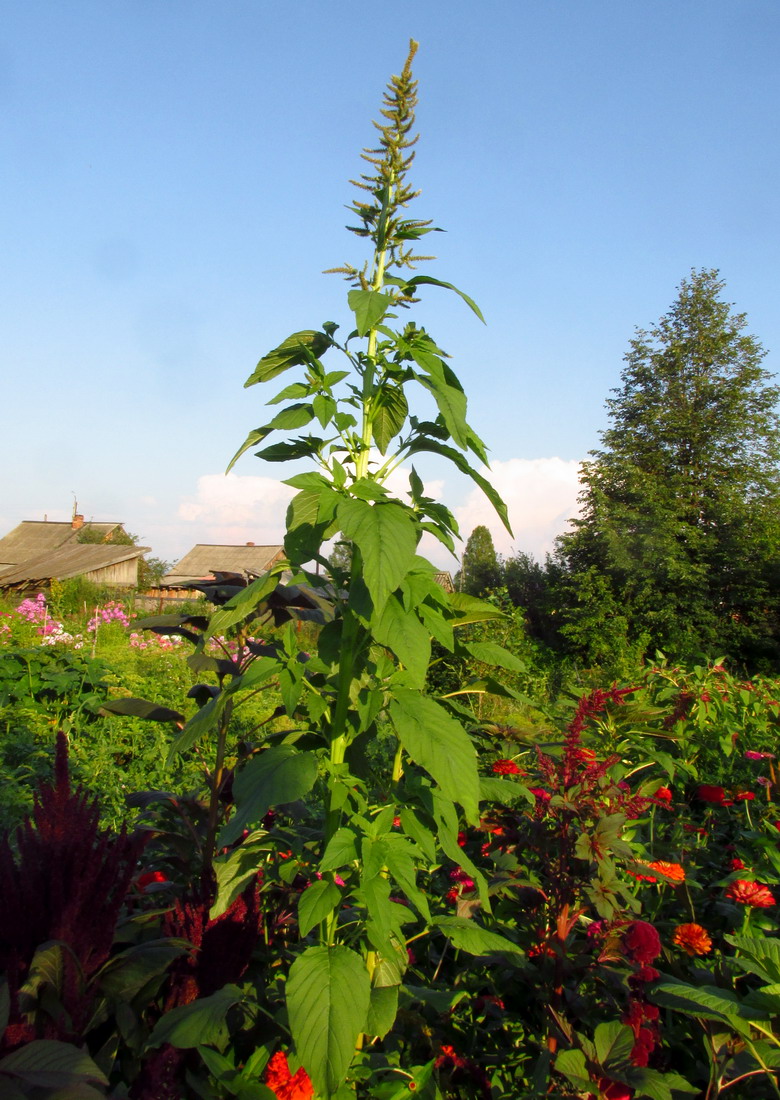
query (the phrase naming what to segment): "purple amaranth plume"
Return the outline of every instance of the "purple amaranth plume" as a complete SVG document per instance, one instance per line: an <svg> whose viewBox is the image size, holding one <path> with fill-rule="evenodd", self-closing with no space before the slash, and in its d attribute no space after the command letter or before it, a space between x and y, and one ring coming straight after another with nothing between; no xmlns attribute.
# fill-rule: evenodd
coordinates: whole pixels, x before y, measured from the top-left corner
<svg viewBox="0 0 780 1100"><path fill-rule="evenodd" d="M81 1039L91 1012L93 996L88 987L90 977L105 963L111 950L116 924L144 843L144 837L129 837L124 829L117 835L100 828L98 803L80 788L71 789L66 736L60 731L57 740L53 783L40 784L31 814L17 830L13 847L7 834L0 838L0 970L5 972L11 995L12 1011L10 1024L0 1043L0 1050L6 1051L31 1038ZM62 954L61 1018L43 1017L34 1031L18 1015L18 990L25 980L38 946L53 940L67 945Z"/></svg>

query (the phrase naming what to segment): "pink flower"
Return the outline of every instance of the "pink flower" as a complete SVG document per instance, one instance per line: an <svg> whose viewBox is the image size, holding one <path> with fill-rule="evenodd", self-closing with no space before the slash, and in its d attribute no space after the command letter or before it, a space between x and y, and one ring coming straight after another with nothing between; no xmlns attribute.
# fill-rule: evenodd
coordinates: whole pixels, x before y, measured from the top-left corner
<svg viewBox="0 0 780 1100"><path fill-rule="evenodd" d="M775 754L771 753L752 750L747 750L744 754L745 759L756 761L767 759L775 759Z"/></svg>

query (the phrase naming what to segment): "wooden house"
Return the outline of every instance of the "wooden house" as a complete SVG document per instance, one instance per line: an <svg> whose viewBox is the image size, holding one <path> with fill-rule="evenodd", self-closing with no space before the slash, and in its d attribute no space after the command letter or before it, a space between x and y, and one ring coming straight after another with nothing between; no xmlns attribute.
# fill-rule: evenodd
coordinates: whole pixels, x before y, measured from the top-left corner
<svg viewBox="0 0 780 1100"><path fill-rule="evenodd" d="M31 521L23 521L7 535L0 539L0 576L3 571L68 546L87 544L99 545L115 543L118 537L123 543L130 540L121 523L113 522L103 523L85 522L82 515L74 514L73 519L67 522Z"/></svg>
<svg viewBox="0 0 780 1100"><path fill-rule="evenodd" d="M132 589L138 587L138 561L150 548L124 545L88 544L74 543L55 549L6 568L0 572L0 589L22 593L47 587L53 579L62 581L80 576L97 585L119 589Z"/></svg>
<svg viewBox="0 0 780 1100"><path fill-rule="evenodd" d="M190 551L165 574L159 586L147 591L144 596L149 600L167 601L197 598L198 594L179 587L187 583L212 579L217 572L243 574L251 579L264 573L285 556L283 545L258 545L250 542L242 545L198 544Z"/></svg>

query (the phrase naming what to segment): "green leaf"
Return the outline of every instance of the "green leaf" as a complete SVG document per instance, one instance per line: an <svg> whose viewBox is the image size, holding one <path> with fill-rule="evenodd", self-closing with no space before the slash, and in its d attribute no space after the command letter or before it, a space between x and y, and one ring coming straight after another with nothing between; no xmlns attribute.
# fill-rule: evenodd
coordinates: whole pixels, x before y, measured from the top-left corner
<svg viewBox="0 0 780 1100"><path fill-rule="evenodd" d="M344 946L317 946L309 948L292 963L286 987L287 1004L291 1030L297 1053L311 1078L316 1092L326 1097L334 1093L344 1079L351 1062L357 1038L366 1025L371 993L368 975L361 957Z"/></svg>
<svg viewBox="0 0 780 1100"><path fill-rule="evenodd" d="M351 310L355 313L357 330L360 337L364 336L382 320L392 300L392 296L388 293L372 290L355 289L348 292L348 303Z"/></svg>
<svg viewBox="0 0 780 1100"><path fill-rule="evenodd" d="M525 798L530 804L535 805L536 799L522 782L490 776L479 778L480 801L485 801L510 804L520 798Z"/></svg>
<svg viewBox="0 0 780 1100"><path fill-rule="evenodd" d="M206 637L209 638L226 634L231 627L257 613L265 598L279 585L278 576L270 572L257 578L235 595L211 617Z"/></svg>
<svg viewBox="0 0 780 1100"><path fill-rule="evenodd" d="M631 1028L617 1021L611 1021L598 1024L594 1034L594 1039L598 1061L607 1069L611 1066L615 1067L629 1062L634 1043L634 1036Z"/></svg>
<svg viewBox="0 0 780 1100"><path fill-rule="evenodd" d="M312 882L300 895L298 903L298 915L299 931L301 938L305 938L311 929L326 919L341 900L341 892L335 884L325 879Z"/></svg>
<svg viewBox="0 0 780 1100"><path fill-rule="evenodd" d="M495 620L505 618L505 614L493 604L461 592L454 592L449 594L449 602L456 616L453 626L459 626L479 622Z"/></svg>
<svg viewBox="0 0 780 1100"><path fill-rule="evenodd" d="M412 349L412 355L417 363L430 373L426 376L417 374L417 381L433 395L440 413L453 440L463 451L468 448L471 436L466 419L467 405L467 398L460 385L453 385L448 379L452 374L438 357Z"/></svg>
<svg viewBox="0 0 780 1100"><path fill-rule="evenodd" d="M374 440L378 449L382 455L386 454L387 449L392 439L402 430L408 414L408 403L402 387L387 382L379 391L374 402L372 412L371 427Z"/></svg>
<svg viewBox="0 0 780 1100"><path fill-rule="evenodd" d="M487 930L470 919L452 916L436 918L434 924L456 947L473 955L487 955L501 953L517 958L525 958L524 954L517 945L501 935Z"/></svg>
<svg viewBox="0 0 780 1100"><path fill-rule="evenodd" d="M750 1039L750 1028L740 1017L740 999L729 991L709 987L705 988L695 987L680 983L665 982L653 988L653 1000L660 1005L699 1018L719 1021L727 1024L745 1038Z"/></svg>
<svg viewBox="0 0 780 1100"><path fill-rule="evenodd" d="M555 1070L566 1078L578 1089L583 1090L592 1086L592 1082L588 1071L584 1053L578 1049L569 1049L557 1052L555 1059Z"/></svg>
<svg viewBox="0 0 780 1100"><path fill-rule="evenodd" d="M394 986L373 987L370 992L370 1003L365 1030L367 1035L382 1038L388 1033L396 1018L398 1008L399 986Z"/></svg>
<svg viewBox="0 0 780 1100"><path fill-rule="evenodd" d="M179 712L167 707L139 698L122 698L106 701L99 709L99 713L106 716L111 715L132 716L151 721L183 723L186 717Z"/></svg>
<svg viewBox="0 0 780 1100"><path fill-rule="evenodd" d="M0 1083L5 1074L22 1080L27 1086L48 1089L62 1088L82 1082L92 1082L107 1086L108 1080L88 1054L70 1044L56 1040L32 1040L0 1060Z"/></svg>
<svg viewBox="0 0 780 1100"><path fill-rule="evenodd" d="M414 520L401 505L391 502L379 502L373 505L361 500L345 500L338 508L338 523L346 538L352 540L360 549L364 566L364 579L377 612L381 611L389 594L397 588L410 568L416 552L417 535Z"/></svg>
<svg viewBox="0 0 780 1100"><path fill-rule="evenodd" d="M173 960L188 952L189 944L183 939L165 938L142 942L127 949L120 954L111 958L99 973L98 983L102 993L115 1000L121 1000L128 1003L155 978L162 978Z"/></svg>
<svg viewBox="0 0 780 1100"><path fill-rule="evenodd" d="M176 754L185 752L200 738L216 726L229 699L228 691L224 691L218 695L208 700L184 726L180 733L171 744L167 758L169 766Z"/></svg>
<svg viewBox="0 0 780 1100"><path fill-rule="evenodd" d="M219 847L227 846L239 838L244 828L255 824L263 818L270 808L297 800L309 792L317 776L317 761L314 753L297 751L292 745L283 744L271 747L251 757L236 775L233 785L233 793L236 804L236 812L220 834Z"/></svg>
<svg viewBox="0 0 780 1100"><path fill-rule="evenodd" d="M525 664L511 652L500 645L490 642L471 642L462 644L462 648L482 663L520 673L527 671Z"/></svg>
<svg viewBox="0 0 780 1100"><path fill-rule="evenodd" d="M431 645L428 631L415 614L405 611L398 599L392 594L387 600L378 620L372 622L372 633L376 642L392 650L403 666L411 672L416 684L420 689L424 685L431 654Z"/></svg>
<svg viewBox="0 0 780 1100"><path fill-rule="evenodd" d="M475 471L460 452L435 439L419 436L412 441L407 450L408 455L423 452L435 453L447 458L462 472L468 475L482 490L493 505L502 522L509 533L513 534L508 518L506 506L502 499L490 483L480 474Z"/></svg>
<svg viewBox="0 0 780 1100"><path fill-rule="evenodd" d="M406 294L414 296L417 286L423 284L436 286L450 290L462 298L479 319L484 323L484 318L479 308L472 298L450 283L435 278L430 276L416 275L411 279L407 280L385 275L385 283L401 286Z"/></svg>
<svg viewBox="0 0 780 1100"><path fill-rule="evenodd" d="M447 797L462 806L469 821L476 822L478 818L479 780L476 765L476 754L473 743L462 725L433 699L408 689L398 687L393 690L393 698L389 708L391 719L401 742L413 760L426 769Z"/></svg>
<svg viewBox="0 0 780 1100"><path fill-rule="evenodd" d="M147 1043L147 1049L153 1049L167 1043L179 1049L189 1049L203 1045L214 1046L223 1050L230 1036L226 1017L229 1009L241 1001L242 993L237 986L229 984L208 997L198 999L188 1004L173 1009L165 1013L156 1024Z"/></svg>
<svg viewBox="0 0 780 1100"><path fill-rule="evenodd" d="M260 382L266 382L294 366L308 363L314 358L319 358L331 346L332 341L325 333L311 330L302 330L291 335L276 348L264 356L258 363L255 369L245 383L245 388Z"/></svg>
<svg viewBox="0 0 780 1100"><path fill-rule="evenodd" d="M313 456L318 454L325 441L319 437L307 436L288 442L279 442L256 452L256 456L268 462L284 462Z"/></svg>
<svg viewBox="0 0 780 1100"><path fill-rule="evenodd" d="M340 827L333 835L327 845L320 863L320 871L335 870L352 864L357 858L356 836L348 827Z"/></svg>
<svg viewBox="0 0 780 1100"><path fill-rule="evenodd" d="M214 870L217 882L217 893L209 914L210 919L214 920L227 911L235 900L257 876L260 859L269 844L260 839L258 843L253 842L253 838L262 838L266 833L253 833L240 846L214 862Z"/></svg>

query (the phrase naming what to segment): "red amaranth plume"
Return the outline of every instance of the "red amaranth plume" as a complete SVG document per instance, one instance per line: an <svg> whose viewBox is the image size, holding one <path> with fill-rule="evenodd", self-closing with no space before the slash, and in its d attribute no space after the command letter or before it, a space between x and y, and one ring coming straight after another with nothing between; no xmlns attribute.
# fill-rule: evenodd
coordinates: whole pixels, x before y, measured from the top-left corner
<svg viewBox="0 0 780 1100"><path fill-rule="evenodd" d="M92 994L86 992L90 978L108 958L118 917L145 840L99 829L99 806L82 789L71 790L66 736L58 733L53 782L40 785L31 814L16 832L16 855L7 835L0 837L0 966L7 976L13 1006L37 948L47 941L62 941L69 949L63 953L63 1005L70 1020L46 1024L44 1038L78 1039L91 1013ZM2 1041L2 1049L10 1049L14 1032L11 1026Z"/></svg>

